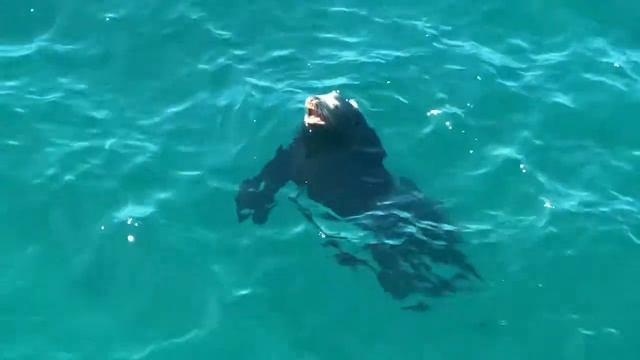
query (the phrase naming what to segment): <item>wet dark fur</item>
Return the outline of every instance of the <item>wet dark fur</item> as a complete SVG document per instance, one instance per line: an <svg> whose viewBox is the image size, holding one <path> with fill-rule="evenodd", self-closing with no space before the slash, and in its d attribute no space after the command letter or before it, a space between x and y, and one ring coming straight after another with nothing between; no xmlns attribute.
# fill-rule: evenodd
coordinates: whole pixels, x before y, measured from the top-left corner
<svg viewBox="0 0 640 360"><path fill-rule="evenodd" d="M250 217L256 225L265 223L279 189L291 181L306 190L307 197L330 209L334 214L372 232L379 240L363 246L368 260L356 256L343 249L350 243L342 239L328 239L324 246L336 249L335 259L340 265L372 270L382 288L397 300L417 297L428 298L454 292L459 281L469 280L469 275L480 279L479 274L456 247L458 235L452 229L445 229L446 220L435 204L423 196L420 190L408 179L392 177L382 162L387 155L378 137L359 110L341 98L341 107L330 112L330 121L327 126L308 129L302 125L291 143L287 147L280 146L273 157L256 176L243 181L236 197L238 219L242 222ZM451 276L439 275L433 267L444 264L456 269ZM403 309L423 311L429 307L418 298L416 305L407 305ZM304 215L313 221L309 213ZM392 238L393 243L385 241Z"/></svg>

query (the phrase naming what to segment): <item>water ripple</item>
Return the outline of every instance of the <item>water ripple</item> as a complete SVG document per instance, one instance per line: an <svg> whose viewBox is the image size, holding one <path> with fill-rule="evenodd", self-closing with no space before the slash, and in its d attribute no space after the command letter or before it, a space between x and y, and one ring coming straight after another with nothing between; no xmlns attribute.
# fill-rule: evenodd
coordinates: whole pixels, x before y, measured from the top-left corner
<svg viewBox="0 0 640 360"><path fill-rule="evenodd" d="M545 66L552 65L563 62L570 61L572 54L573 50L571 48L560 52L548 52L537 54L530 54L529 57L536 61L536 64L540 66Z"/></svg>
<svg viewBox="0 0 640 360"><path fill-rule="evenodd" d="M0 292L6 300L22 291L32 299L30 278L67 295L63 308L79 311L72 322L60 321L59 309L46 300L37 314L49 324L72 324L92 306L109 321L62 332L70 339L41 340L42 346L70 347L58 356L84 356L73 336L100 339L106 334L118 344L120 358L150 358L197 345L211 327L175 329L170 312L159 315L146 306L152 295L179 293L194 299L228 300L230 318L214 339L225 345L238 326L299 328L309 322L309 307L331 315L330 301L341 293L337 291L315 305L307 295L333 283L309 280L331 278L339 287L370 291L356 272L349 275L329 265L316 240L323 236L310 229L287 204L284 190L268 226L234 225L233 200L239 180L258 170L279 145L287 142L302 117L304 98L310 93L338 88L356 98L388 149L388 168L404 170L430 194L447 205L469 245L469 254L485 269L490 283L501 283L472 295L473 308L459 297L442 301L449 310L432 312L428 315L463 314L485 322L494 309L513 302L513 294L542 301L512 314L509 326L548 311L575 311L583 321L601 316L601 324L571 327L588 335L627 333L633 326L613 323L614 311L595 315L579 307L612 300L598 295L621 292L634 277L633 259L622 256L640 244L640 196L634 182L640 158L635 119L640 97L640 51L616 41L607 28L598 25L556 33L557 24L584 24L567 4L542 7L527 3L518 8L491 3L469 9L437 2L423 8L414 3L386 5L355 3L345 7L259 4L249 6L186 0L167 4L114 3L61 6L55 20L29 22L28 33L0 43L0 108L2 123L3 176L36 183L52 201L37 202L29 188L6 199L8 209L28 208L25 224L11 221L12 211L6 211L8 243L37 242L38 269L32 255L19 251L0 282ZM89 288L112 294L89 299L86 289L69 291L69 269L63 264L80 261ZM127 324L138 323L139 311L128 300L137 299L150 318L166 320L167 329L141 335ZM325 340L327 349L353 348L333 339L359 335L362 324L353 320L353 327ZM359 241L369 241L368 234L327 221L323 228ZM33 308L30 303L10 318L20 320L25 334L33 334ZM340 297L339 309L384 296ZM576 302L562 288L595 289ZM396 339L383 331L379 339L407 348L410 338ZM617 275L599 283L596 276L580 276L590 269ZM108 229L143 223L136 234ZM212 294L197 293L204 284L214 283L221 289ZM178 301L163 305L183 311L192 306ZM519 287L517 276L535 289L535 294ZM126 243L127 235L153 240ZM104 316L111 309L126 309L117 316ZM292 285L303 286L299 294L290 292ZM556 279L570 278L570 287ZM561 310L546 305L562 303ZM554 325L540 322L542 330Z"/></svg>
<svg viewBox="0 0 640 360"><path fill-rule="evenodd" d="M198 329L194 329L184 335L156 342L147 346L143 349L136 351L131 351L126 354L122 354L118 356L122 358L139 360L147 358L150 354L162 351L168 348L172 348L195 340L203 335L203 332Z"/></svg>
<svg viewBox="0 0 640 360"><path fill-rule="evenodd" d="M318 33L314 35L316 36L323 39L328 39L337 40L341 42L344 42L352 44L356 44L364 41L366 39L362 37L360 37L348 36L343 34L329 33Z"/></svg>
<svg viewBox="0 0 640 360"><path fill-rule="evenodd" d="M586 73L582 75L587 79L594 81L603 83L609 85L618 89L626 92L628 89L620 82L613 79L612 78L601 75Z"/></svg>
<svg viewBox="0 0 640 360"><path fill-rule="evenodd" d="M337 12L350 13L357 14L363 16L368 16L368 14L366 11L354 8L338 7L332 7L327 9L328 11L333 12Z"/></svg>
<svg viewBox="0 0 640 360"><path fill-rule="evenodd" d="M476 56L485 61L496 66L504 66L518 69L525 68L525 65L514 60L508 56L500 53L488 47L479 44L473 41L463 41L448 39L441 39L442 46L445 48L449 47L454 51L464 54ZM437 43L433 45L439 44Z"/></svg>
<svg viewBox="0 0 640 360"><path fill-rule="evenodd" d="M217 28L212 24L208 24L206 27L216 38L225 40L227 39L231 39L233 38L233 34L231 32L223 30Z"/></svg>
<svg viewBox="0 0 640 360"><path fill-rule="evenodd" d="M113 213L113 222L129 222L131 218L142 219L154 213L157 209L157 203L172 198L173 194L170 192L156 192L143 204L128 203Z"/></svg>
<svg viewBox="0 0 640 360"><path fill-rule="evenodd" d="M13 45L0 45L0 58L5 57L20 57L28 55L38 50L44 46L46 46L46 43L39 41L35 41L27 44Z"/></svg>

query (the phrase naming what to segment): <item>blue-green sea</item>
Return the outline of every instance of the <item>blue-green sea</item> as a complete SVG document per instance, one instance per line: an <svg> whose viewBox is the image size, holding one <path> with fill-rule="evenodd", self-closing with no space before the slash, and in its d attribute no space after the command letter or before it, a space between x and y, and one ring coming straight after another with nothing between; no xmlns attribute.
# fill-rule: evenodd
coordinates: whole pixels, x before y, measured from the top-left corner
<svg viewBox="0 0 640 360"><path fill-rule="evenodd" d="M520 1L409 1L319 0L315 1L117 0L0 0L0 359L276 359L281 360L404 359L638 359L640 299L640 4L633 1L524 0ZM368 272L339 266L322 243L321 234L286 197L298 191L292 183L280 190L267 224L238 223L234 200L240 181L254 175L301 126L305 97L335 90L355 100L389 153L384 163L392 173L412 179L429 197L444 204L447 215L463 235L461 248L485 279L470 290L434 299L425 313L402 310ZM323 220L323 225L348 233L356 230Z"/></svg>

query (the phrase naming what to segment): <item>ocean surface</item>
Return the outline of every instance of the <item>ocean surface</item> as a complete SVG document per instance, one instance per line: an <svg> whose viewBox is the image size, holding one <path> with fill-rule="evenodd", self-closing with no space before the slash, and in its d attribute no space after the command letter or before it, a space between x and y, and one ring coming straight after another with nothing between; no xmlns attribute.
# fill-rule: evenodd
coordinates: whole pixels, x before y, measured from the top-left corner
<svg viewBox="0 0 640 360"><path fill-rule="evenodd" d="M631 1L524 0L519 2L491 1L248 1L0 0L0 359L299 359L638 359L640 312L640 175L640 3ZM430 197L445 205L448 216L463 234L462 248L486 280L472 289L435 299L425 313L402 310L369 273L337 265L318 232L286 198L297 191L292 184L282 189L266 225L237 221L234 200L240 181L255 174L291 138L303 119L305 96L337 90L356 101L387 149L386 166L395 174L410 178Z"/></svg>

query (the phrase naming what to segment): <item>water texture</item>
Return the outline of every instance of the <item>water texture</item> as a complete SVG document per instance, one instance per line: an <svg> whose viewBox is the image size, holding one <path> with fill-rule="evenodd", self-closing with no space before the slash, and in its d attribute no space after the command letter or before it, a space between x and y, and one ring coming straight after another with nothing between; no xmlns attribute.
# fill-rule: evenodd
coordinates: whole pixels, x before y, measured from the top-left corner
<svg viewBox="0 0 640 360"><path fill-rule="evenodd" d="M630 1L525 0L521 2L383 1L156 1L0 0L0 238L0 352L2 359L540 359L637 359L640 264L640 196L638 171L640 164L640 5ZM386 164L394 173L409 177L431 197L446 205L448 215L463 232L465 252L487 281L472 290L437 300L426 314L402 311L366 272L337 266L318 233L286 198L297 190L290 185L278 195L278 203L265 227L236 221L233 199L240 181L256 172L293 133L302 120L304 97L335 89L355 99L389 152Z"/></svg>

